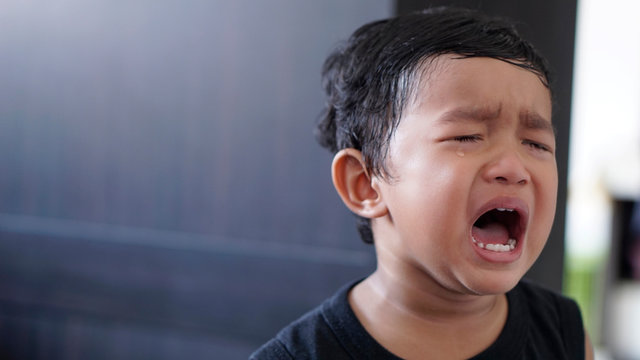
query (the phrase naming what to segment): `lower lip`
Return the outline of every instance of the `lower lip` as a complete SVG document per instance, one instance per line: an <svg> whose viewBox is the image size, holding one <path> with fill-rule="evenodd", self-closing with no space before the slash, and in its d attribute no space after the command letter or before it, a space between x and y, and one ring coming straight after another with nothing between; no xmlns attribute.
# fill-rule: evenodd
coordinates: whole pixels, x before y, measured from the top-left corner
<svg viewBox="0 0 640 360"><path fill-rule="evenodd" d="M521 257L522 253L522 239L517 241L516 246L513 250L506 252L499 252L493 251L478 247L471 239L469 236L470 240L469 241L472 247L475 251L483 260L494 263L503 263L503 264L515 262Z"/></svg>

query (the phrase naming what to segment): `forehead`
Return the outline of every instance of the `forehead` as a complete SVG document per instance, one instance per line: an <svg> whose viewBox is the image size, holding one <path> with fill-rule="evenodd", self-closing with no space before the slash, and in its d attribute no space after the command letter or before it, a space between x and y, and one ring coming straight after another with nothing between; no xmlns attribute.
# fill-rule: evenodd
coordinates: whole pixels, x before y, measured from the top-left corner
<svg viewBox="0 0 640 360"><path fill-rule="evenodd" d="M551 94L538 75L528 70L497 59L481 57L469 58L461 58L457 55L442 55L425 61L416 72L404 113L431 111L452 111L456 109L466 109L466 112L474 112L481 117L490 117L498 111L502 112L506 111L525 115L524 119L535 120L542 118L551 121Z"/></svg>

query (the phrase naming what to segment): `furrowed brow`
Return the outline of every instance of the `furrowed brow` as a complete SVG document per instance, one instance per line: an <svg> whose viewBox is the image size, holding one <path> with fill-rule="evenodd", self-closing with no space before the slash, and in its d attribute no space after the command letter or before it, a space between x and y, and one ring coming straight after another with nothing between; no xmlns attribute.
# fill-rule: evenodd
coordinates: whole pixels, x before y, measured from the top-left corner
<svg viewBox="0 0 640 360"><path fill-rule="evenodd" d="M551 122L551 121L538 114L534 112L528 111L522 111L520 114L520 121L522 126L528 129L537 130L541 130L549 133L555 137L556 132L554 127Z"/></svg>

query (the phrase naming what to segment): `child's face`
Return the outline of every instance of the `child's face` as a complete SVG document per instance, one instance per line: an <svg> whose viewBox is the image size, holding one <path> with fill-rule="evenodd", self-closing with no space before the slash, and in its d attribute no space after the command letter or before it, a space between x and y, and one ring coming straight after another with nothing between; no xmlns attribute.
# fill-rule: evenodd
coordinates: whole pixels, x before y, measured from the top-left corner
<svg viewBox="0 0 640 360"><path fill-rule="evenodd" d="M376 219L373 223L377 246L391 258L435 281L446 288L457 292L485 294L506 292L514 286L540 254L551 229L556 206L557 172L555 157L555 139L550 120L552 108L549 91L535 74L511 64L491 58L455 59L449 56L440 56L430 67L416 91L416 100L407 106L390 144L387 162L392 180L375 180L389 212L385 220Z"/></svg>

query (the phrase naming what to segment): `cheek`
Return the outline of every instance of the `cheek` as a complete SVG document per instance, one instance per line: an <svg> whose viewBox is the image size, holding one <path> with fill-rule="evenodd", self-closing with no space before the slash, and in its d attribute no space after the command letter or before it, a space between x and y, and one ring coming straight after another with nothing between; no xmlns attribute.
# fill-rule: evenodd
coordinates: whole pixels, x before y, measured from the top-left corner
<svg viewBox="0 0 640 360"><path fill-rule="evenodd" d="M557 198L557 187L558 183L557 176L557 172L555 167L552 168L546 169L547 176L538 180L539 187L538 185L536 196L536 200L537 206L535 210L537 213L535 226L542 243L545 244L551 229L555 217Z"/></svg>
<svg viewBox="0 0 640 360"><path fill-rule="evenodd" d="M418 234L422 237L435 233L451 232L457 219L463 218L469 188L473 176L464 173L469 172L469 168L458 161L445 161L441 158L422 162L415 162L410 166L404 167L394 186L393 184L391 197L387 199L390 213L395 222L403 229L413 232L412 236Z"/></svg>
<svg viewBox="0 0 640 360"><path fill-rule="evenodd" d="M544 199L547 210L552 220L555 215L555 212L557 200L558 180L557 168L555 165L546 170L549 175L544 181L543 189L538 190L541 192Z"/></svg>

